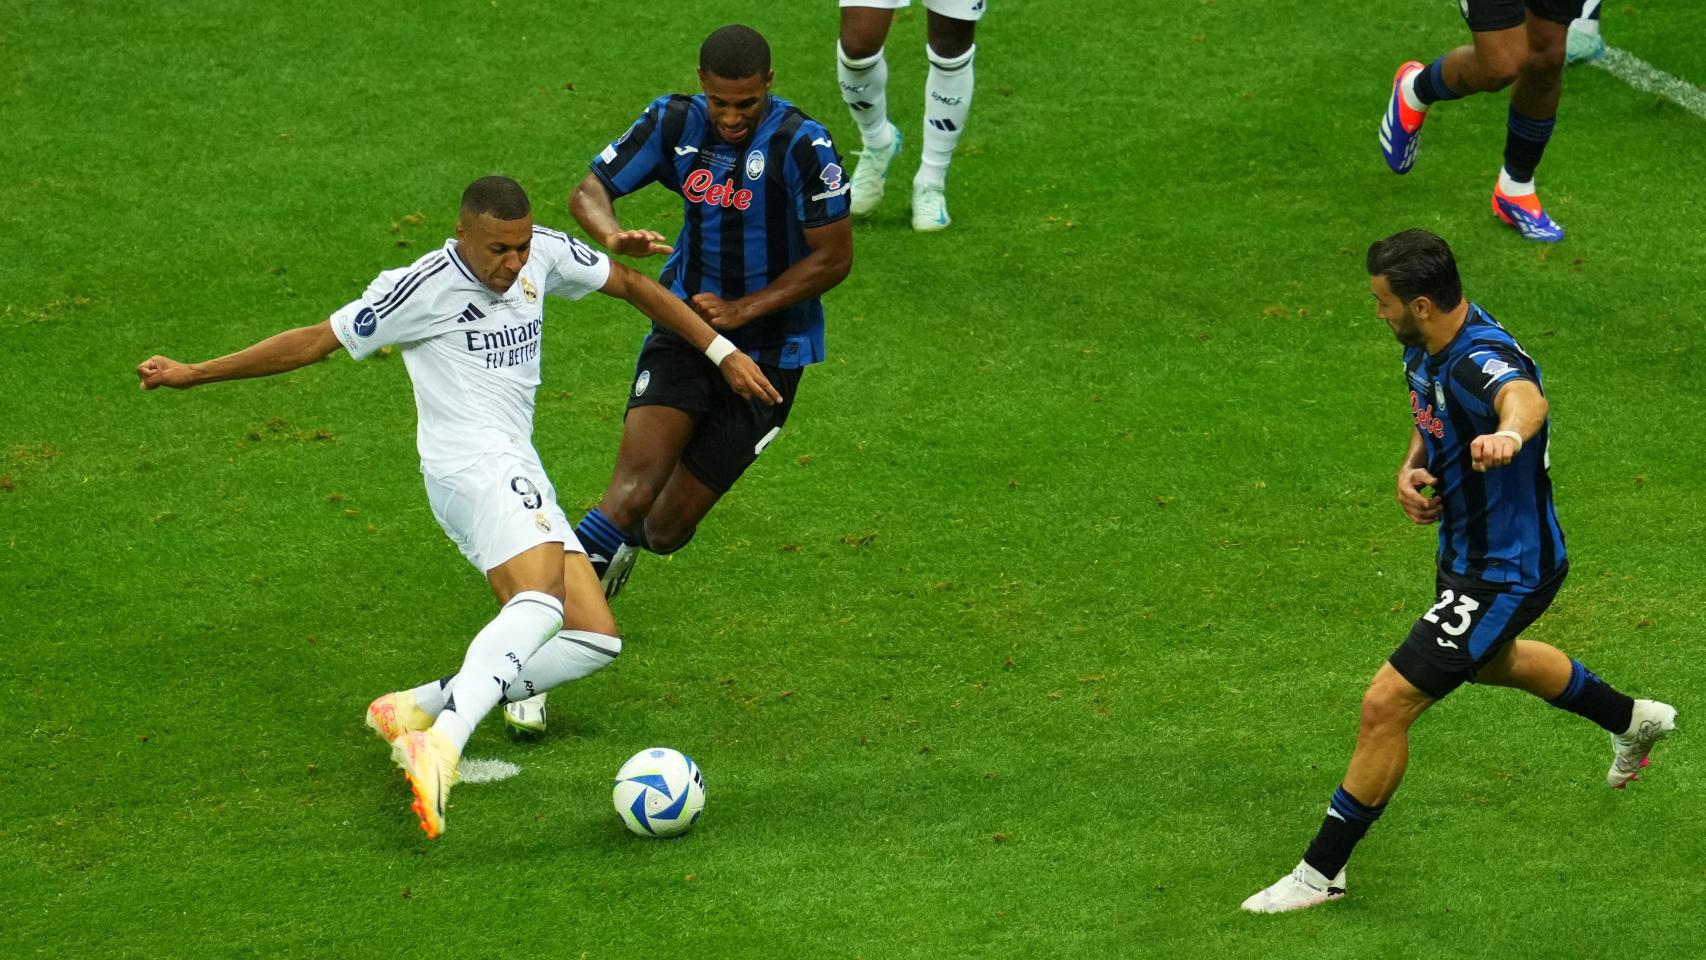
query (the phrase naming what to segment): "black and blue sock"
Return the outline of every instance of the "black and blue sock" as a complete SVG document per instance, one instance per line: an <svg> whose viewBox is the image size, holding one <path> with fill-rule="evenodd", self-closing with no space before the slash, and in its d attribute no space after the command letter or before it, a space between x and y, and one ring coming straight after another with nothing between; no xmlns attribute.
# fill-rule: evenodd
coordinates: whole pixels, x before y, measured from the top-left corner
<svg viewBox="0 0 1706 960"><path fill-rule="evenodd" d="M602 578L618 548L628 541L628 535L596 507L587 512L575 527L575 535L586 551L596 575Z"/></svg>
<svg viewBox="0 0 1706 960"><path fill-rule="evenodd" d="M1581 663L1572 659L1572 674L1564 691L1558 696L1548 701L1552 705L1585 717L1616 736L1626 733L1631 725L1634 700L1607 684Z"/></svg>
<svg viewBox="0 0 1706 960"><path fill-rule="evenodd" d="M1504 172L1513 182L1525 184L1533 181L1535 171L1554 129L1555 117L1541 119L1529 117L1520 113L1513 106L1508 113L1507 126L1507 137L1504 154Z"/></svg>
<svg viewBox="0 0 1706 960"><path fill-rule="evenodd" d="M1307 848L1303 860L1329 880L1335 878L1344 867L1357 844L1385 809L1385 805L1368 806L1355 799L1341 785L1332 795L1328 812L1318 833Z"/></svg>
<svg viewBox="0 0 1706 960"><path fill-rule="evenodd" d="M1447 84L1443 76L1443 66L1446 56L1442 55L1415 77L1412 89L1416 97L1423 105L1430 105L1436 101L1460 99L1463 95L1452 90Z"/></svg>

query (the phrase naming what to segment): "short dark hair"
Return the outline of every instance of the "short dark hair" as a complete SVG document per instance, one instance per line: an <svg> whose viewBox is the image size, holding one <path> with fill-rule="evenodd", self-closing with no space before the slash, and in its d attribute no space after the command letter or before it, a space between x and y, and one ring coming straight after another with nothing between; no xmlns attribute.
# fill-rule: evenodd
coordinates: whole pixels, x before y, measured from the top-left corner
<svg viewBox="0 0 1706 960"><path fill-rule="evenodd" d="M769 75L771 68L771 54L767 41L756 30L744 25L735 24L721 27L709 35L701 46L699 60L700 70L728 80L738 80L750 77Z"/></svg>
<svg viewBox="0 0 1706 960"><path fill-rule="evenodd" d="M1424 295L1442 310L1453 310L1462 302L1462 286L1454 255L1443 239L1427 230L1409 229L1372 243L1367 254L1366 268L1369 276L1383 276L1394 293L1406 303Z"/></svg>
<svg viewBox="0 0 1706 960"><path fill-rule="evenodd" d="M516 220L528 216L531 211L530 201L524 189L515 181L509 177L494 175L475 180L466 189L461 199L460 208L463 213L476 215L489 214L498 220Z"/></svg>

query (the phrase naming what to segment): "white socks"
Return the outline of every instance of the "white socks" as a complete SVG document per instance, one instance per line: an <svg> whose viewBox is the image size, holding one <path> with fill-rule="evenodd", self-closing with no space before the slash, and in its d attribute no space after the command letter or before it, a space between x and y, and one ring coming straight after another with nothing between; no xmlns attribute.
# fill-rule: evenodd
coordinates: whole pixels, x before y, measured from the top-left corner
<svg viewBox="0 0 1706 960"><path fill-rule="evenodd" d="M427 714L436 717L444 708L454 677L454 675L420 685L410 691L418 707Z"/></svg>
<svg viewBox="0 0 1706 960"><path fill-rule="evenodd" d="M1512 179L1502 166L1497 184L1500 192L1509 197L1515 197L1531 195L1537 191L1533 181L1519 182Z"/></svg>
<svg viewBox="0 0 1706 960"><path fill-rule="evenodd" d="M1431 67L1424 66L1423 70L1415 71L1399 83L1399 91L1404 103L1408 108L1419 112L1426 113L1430 105L1422 103L1415 92L1415 84L1418 78Z"/></svg>
<svg viewBox="0 0 1706 960"><path fill-rule="evenodd" d="M967 120L973 95L975 44L955 58L944 58L927 45L929 68L926 85L921 164L914 181L915 185L943 186L949 164ZM886 108L887 64L882 50L865 59L851 59L838 43L838 79L843 98L860 131L865 149L882 149L890 146L892 136Z"/></svg>
<svg viewBox="0 0 1706 960"><path fill-rule="evenodd" d="M460 755L478 722L502 699L506 686L518 678L524 663L562 627L563 604L546 593L524 591L514 596L471 642L447 704L432 727L450 740Z"/></svg>
<svg viewBox="0 0 1706 960"><path fill-rule="evenodd" d="M885 149L893 142L886 111L886 89L888 69L881 49L870 57L858 60L850 59L838 43L838 76L841 93L860 131L866 149Z"/></svg>
<svg viewBox="0 0 1706 960"><path fill-rule="evenodd" d="M583 678L610 664L620 653L622 645L618 637L581 630L562 630L528 659L516 680L512 681L505 693L504 700L512 702L519 701L551 689L562 684Z"/></svg>
<svg viewBox="0 0 1706 960"><path fill-rule="evenodd" d="M943 186L951 157L967 121L973 92L975 44L958 57L945 60L927 45L927 54L930 65L926 87L921 164L913 184Z"/></svg>
<svg viewBox="0 0 1706 960"><path fill-rule="evenodd" d="M1600 19L1592 15L1601 5L1601 0L1588 0L1584 4L1579 18L1570 23L1570 29L1598 37L1600 31Z"/></svg>
<svg viewBox="0 0 1706 960"><path fill-rule="evenodd" d="M621 652L622 643L619 637L587 631L561 630L526 660L519 675L506 686L502 702L516 702L594 673L613 662ZM410 690L420 710L435 717L443 711L456 678L452 676L428 682Z"/></svg>

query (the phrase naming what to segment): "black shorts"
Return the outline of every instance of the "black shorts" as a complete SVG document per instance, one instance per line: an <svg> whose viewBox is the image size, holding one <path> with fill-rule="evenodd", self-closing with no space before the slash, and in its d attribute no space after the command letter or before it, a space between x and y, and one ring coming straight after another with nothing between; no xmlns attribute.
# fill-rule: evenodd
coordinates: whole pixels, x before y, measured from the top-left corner
<svg viewBox="0 0 1706 960"><path fill-rule="evenodd" d="M1461 577L1441 570L1436 577L1437 602L1419 618L1402 645L1388 658L1390 663L1405 679L1435 699L1443 698L1465 682L1472 682L1478 669L1491 660L1549 607L1567 575L1567 564L1534 588Z"/></svg>
<svg viewBox="0 0 1706 960"><path fill-rule="evenodd" d="M681 465L717 494L725 494L779 432L789 415L803 370L799 368L786 369L760 364L760 369L784 399L774 407L745 399L734 392L715 365L701 352L677 336L655 332L646 338L636 365L636 373L627 408L656 405L682 410L693 416L694 429L681 457Z"/></svg>
<svg viewBox="0 0 1706 960"><path fill-rule="evenodd" d="M1585 5L1584 0L1460 0L1460 11L1472 32L1488 32L1512 28L1524 24L1527 12L1533 12L1536 17L1566 25L1579 17Z"/></svg>

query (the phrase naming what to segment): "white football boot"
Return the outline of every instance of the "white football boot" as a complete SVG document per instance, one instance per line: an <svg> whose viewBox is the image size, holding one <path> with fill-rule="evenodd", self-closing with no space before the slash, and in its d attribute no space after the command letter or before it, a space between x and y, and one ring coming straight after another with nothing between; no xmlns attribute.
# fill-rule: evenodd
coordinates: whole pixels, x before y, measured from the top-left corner
<svg viewBox="0 0 1706 960"><path fill-rule="evenodd" d="M952 222L946 206L944 187L939 185L921 185L915 184L913 189L911 223L915 232L934 232L946 229Z"/></svg>
<svg viewBox="0 0 1706 960"><path fill-rule="evenodd" d="M512 737L518 739L531 739L543 736L547 729L548 719L547 693L543 692L517 702L507 702L502 705L505 727Z"/></svg>
<svg viewBox="0 0 1706 960"><path fill-rule="evenodd" d="M607 600L612 600L621 592L633 569L639 550L627 544L622 544L616 551L600 580Z"/></svg>
<svg viewBox="0 0 1706 960"><path fill-rule="evenodd" d="M1647 765L1649 754L1654 744L1675 730L1676 709L1668 704L1639 698L1634 703L1630 728L1623 735L1613 735L1614 758L1606 776L1608 786L1623 790L1631 780L1638 779L1641 769Z"/></svg>
<svg viewBox="0 0 1706 960"><path fill-rule="evenodd" d="M1597 62L1606 55L1607 46L1598 31L1590 33L1577 27L1581 20L1577 20L1571 24L1567 32L1566 55L1565 66Z"/></svg>
<svg viewBox="0 0 1706 960"><path fill-rule="evenodd" d="M850 185L849 211L854 218L867 217L875 211L883 196L886 178L890 167L900 152L903 140L902 134L894 124L889 123L891 141L889 146L880 150L862 149L852 175Z"/></svg>
<svg viewBox="0 0 1706 960"><path fill-rule="evenodd" d="M1301 860L1294 870L1270 886L1247 898L1241 905L1242 910L1258 913L1275 913L1302 909L1343 898L1345 894L1346 879L1343 868L1331 881Z"/></svg>

